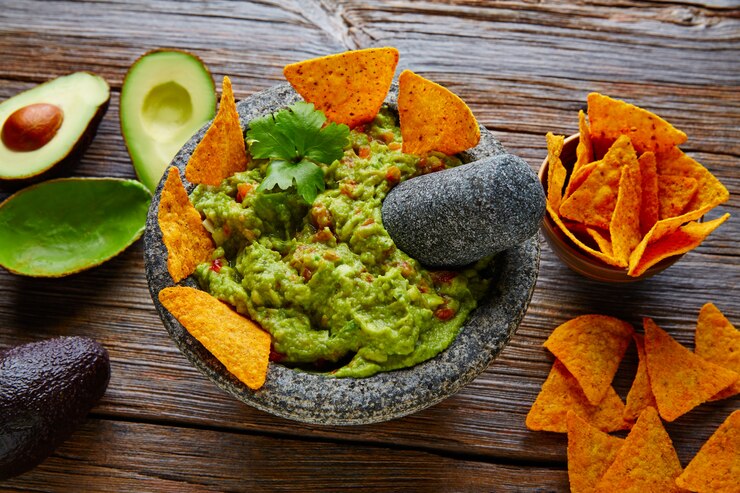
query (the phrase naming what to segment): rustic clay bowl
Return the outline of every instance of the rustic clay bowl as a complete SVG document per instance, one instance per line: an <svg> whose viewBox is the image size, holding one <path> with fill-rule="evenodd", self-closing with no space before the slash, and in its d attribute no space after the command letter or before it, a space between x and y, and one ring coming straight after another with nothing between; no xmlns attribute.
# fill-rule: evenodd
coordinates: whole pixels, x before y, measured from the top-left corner
<svg viewBox="0 0 740 493"><path fill-rule="evenodd" d="M256 408L281 417L314 424L365 424L379 422L407 415L437 403L455 393L484 370L501 351L515 331L526 311L535 285L539 263L539 247L536 237L498 255L493 265L495 277L489 292L469 318L454 342L444 351L432 359L409 368L377 374L363 379L346 378L340 379L288 368L271 361L264 387L254 392L238 380L195 339L182 326L159 302L158 294L163 288L174 285L166 266L167 253L162 241L157 219L162 180L155 193L149 213L144 237L146 273L152 298L165 327L179 348L192 364L217 385L238 399ZM282 84L256 94L240 102L237 106L243 129L254 118L276 111L301 99L288 84ZM467 162L504 152L502 146L485 128L481 127L481 143L462 155ZM207 129L207 124L185 144L172 162L183 174L189 157ZM396 104L397 88L395 84L386 100L393 108ZM180 283L187 286L198 287L193 279L188 278ZM184 180L189 192L194 186Z"/></svg>
<svg viewBox="0 0 740 493"><path fill-rule="evenodd" d="M605 263L598 259L584 252L569 239L552 219L547 212L540 227L550 248L563 263L576 273L590 279L607 283L628 283L643 280L660 273L680 259L684 255L676 255L667 258L649 268L640 276L628 276L626 268L618 268ZM567 172L569 177L576 159L576 150L579 140L579 134L574 134L565 139L563 149L561 153L561 160ZM545 158L538 174L546 195L547 189L548 158Z"/></svg>

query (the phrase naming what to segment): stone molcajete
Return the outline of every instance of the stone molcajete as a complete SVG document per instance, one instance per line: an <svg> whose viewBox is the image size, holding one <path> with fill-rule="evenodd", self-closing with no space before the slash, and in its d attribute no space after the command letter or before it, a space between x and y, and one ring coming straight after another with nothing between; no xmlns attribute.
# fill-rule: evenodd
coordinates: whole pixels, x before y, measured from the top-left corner
<svg viewBox="0 0 740 493"><path fill-rule="evenodd" d="M157 218L161 190L165 183L161 180L150 207L144 239L146 272L153 301L167 330L179 348L192 364L224 390L243 402L275 415L304 422L325 425L374 423L407 415L437 403L458 391L488 367L510 339L524 316L535 285L539 264L539 245L536 238L530 238L499 253L491 264L495 276L490 289L448 348L433 358L409 368L379 373L367 378L336 378L323 374L295 370L275 362L270 363L265 383L259 390L253 391L235 377L186 330L159 302L158 292L174 284L167 270L167 255ZM302 99L288 84L281 84L243 100L237 106L242 128L245 132L251 119L273 113ZM505 153L503 146L483 126L478 146L459 154L463 162L469 163ZM207 130L206 124L177 154L172 164L183 172L194 149ZM396 109L398 86L394 83L385 101L392 109ZM188 278L179 284L198 288L195 279ZM184 182L189 192L194 185Z"/></svg>

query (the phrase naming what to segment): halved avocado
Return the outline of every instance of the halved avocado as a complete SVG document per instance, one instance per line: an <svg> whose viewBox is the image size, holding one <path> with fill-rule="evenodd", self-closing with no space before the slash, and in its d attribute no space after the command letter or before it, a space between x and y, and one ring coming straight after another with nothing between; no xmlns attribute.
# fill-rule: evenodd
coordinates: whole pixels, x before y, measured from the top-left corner
<svg viewBox="0 0 740 493"><path fill-rule="evenodd" d="M94 267L119 254L140 237L144 229L151 196L147 188L136 180L108 178L64 178L44 182L24 189L16 193L0 204L0 265L13 273L33 277L61 277Z"/></svg>
<svg viewBox="0 0 740 493"><path fill-rule="evenodd" d="M99 76L85 72L78 72L54 79L10 98L0 104L0 126L2 138L0 138L0 180L21 180L39 176L66 159L76 151L90 142L108 105L110 90L106 81Z"/></svg>
<svg viewBox="0 0 740 493"><path fill-rule="evenodd" d="M158 50L146 54L137 60L128 71L121 90L120 120L122 133L138 177L153 192L168 165L182 146L201 126L214 117L216 104L215 86L211 74L199 58L187 52L170 50Z"/></svg>

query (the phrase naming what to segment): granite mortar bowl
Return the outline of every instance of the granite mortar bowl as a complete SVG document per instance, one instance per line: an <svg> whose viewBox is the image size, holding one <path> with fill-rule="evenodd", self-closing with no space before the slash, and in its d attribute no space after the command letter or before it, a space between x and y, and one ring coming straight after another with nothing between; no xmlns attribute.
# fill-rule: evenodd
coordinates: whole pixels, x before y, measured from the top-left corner
<svg viewBox="0 0 740 493"><path fill-rule="evenodd" d="M547 212L541 224L541 229L550 248L562 262L572 270L586 278L606 283L620 284L640 281L658 274L678 261L684 255L675 255L667 258L649 268L639 276L628 276L626 268L620 268L609 265L584 252L573 243L561 230ZM568 180L576 159L576 151L579 141L579 133L566 137L561 154L561 160L567 172ZM538 174L546 195L547 191L548 158L546 156Z"/></svg>
<svg viewBox="0 0 740 493"><path fill-rule="evenodd" d="M382 373L366 378L333 378L325 375L295 370L271 361L265 383L258 391L251 390L237 379L194 338L184 328L158 301L159 291L174 284L167 270L167 253L162 241L157 215L164 179L159 183L149 211L144 239L146 274L152 299L166 329L181 351L193 365L218 386L239 400L270 414L311 424L343 425L376 423L407 415L437 403L455 393L484 370L502 350L519 325L529 304L538 273L540 252L536 236L517 246L498 254L493 264L495 278L488 293L468 319L455 340L447 349L433 358L409 368ZM237 106L243 130L253 118L274 112L301 99L288 84L281 84L242 100ZM479 146L461 154L465 163L504 152L502 145L482 126ZM208 127L208 123L186 143L173 160L183 176L188 159ZM394 83L385 102L396 109L397 87ZM198 288L196 282L189 278L179 284ZM189 193L195 186L182 179Z"/></svg>

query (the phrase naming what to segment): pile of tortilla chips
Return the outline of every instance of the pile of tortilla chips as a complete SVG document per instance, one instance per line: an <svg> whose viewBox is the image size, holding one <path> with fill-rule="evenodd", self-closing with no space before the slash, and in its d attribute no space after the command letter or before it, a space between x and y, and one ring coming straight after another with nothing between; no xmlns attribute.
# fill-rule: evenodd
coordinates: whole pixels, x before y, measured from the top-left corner
<svg viewBox="0 0 740 493"><path fill-rule="evenodd" d="M672 421L704 402L725 398L740 393L740 334L713 304L707 303L700 311L696 332L696 349L693 353L679 344L649 318L644 318L645 335L636 334L630 324L611 317L596 315L580 316L556 328L544 344L557 358L526 419L528 429L568 433L568 469L572 492L611 491L683 491L684 487L695 491L736 492L740 473L740 411L734 412L709 440L683 473L671 441L660 420ZM635 340L639 359L636 375L625 406L610 384L631 340ZM630 428L630 432L625 441L607 434L611 432Z"/></svg>
<svg viewBox="0 0 740 493"><path fill-rule="evenodd" d="M355 126L374 120L391 86L399 56L395 48L386 47L352 51L287 65L284 69L284 75L298 93L325 113L330 121ZM159 301L181 324L237 378L253 389L259 389L265 381L270 355L270 336L258 326L206 292L183 287L163 289L159 294ZM399 78L399 112L404 152L420 154L432 151L455 154L476 145L480 137L479 127L471 111L460 98L448 90L407 70ZM158 219L163 241L168 253L167 264L173 282L178 283L193 273L198 265L211 259L215 247L213 239L202 223L200 215L190 201L177 168L170 166L160 197ZM247 169L249 159L230 80L224 76L218 113L186 164L185 177L191 184L218 185L233 174Z"/></svg>
<svg viewBox="0 0 740 493"><path fill-rule="evenodd" d="M715 229L728 218L728 213L712 221L696 222L710 210L730 198L727 189L703 166L682 152L677 146L685 142L688 136L657 115L627 103L596 93L588 95L588 122L583 111L579 111L579 139L574 163L563 163L561 156L565 138L548 133L547 208L549 215L561 231L582 251L608 265L627 270L628 275L636 277L665 258L684 253L696 247Z"/></svg>

